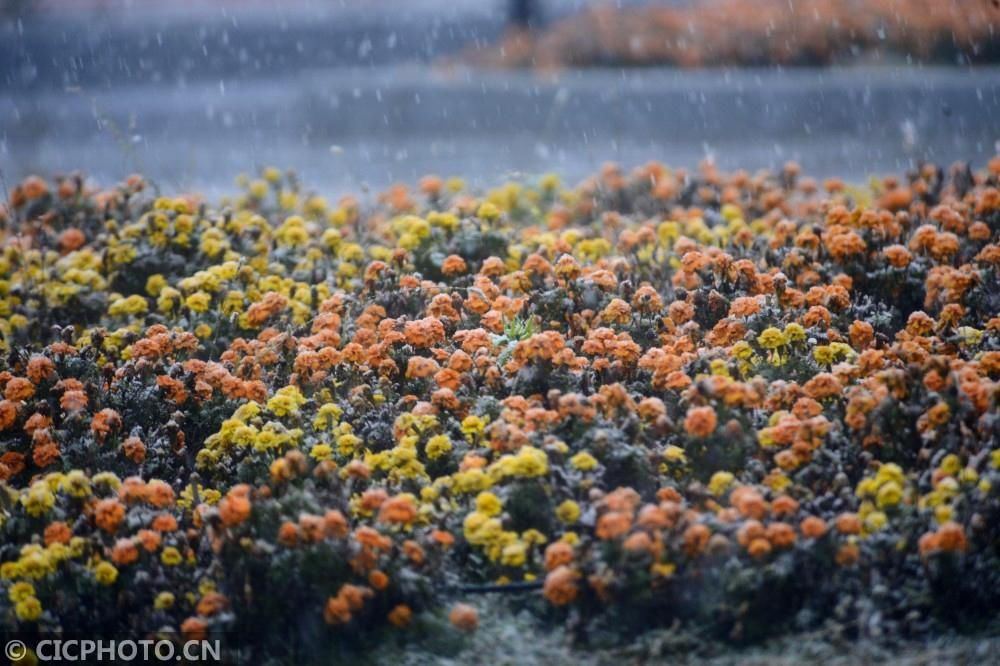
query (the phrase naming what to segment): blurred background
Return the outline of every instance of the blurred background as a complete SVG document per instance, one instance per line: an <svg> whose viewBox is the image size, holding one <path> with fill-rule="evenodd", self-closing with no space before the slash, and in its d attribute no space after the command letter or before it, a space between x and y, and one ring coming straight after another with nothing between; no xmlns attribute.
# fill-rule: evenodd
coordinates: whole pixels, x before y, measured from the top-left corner
<svg viewBox="0 0 1000 666"><path fill-rule="evenodd" d="M513 177L555 170L573 181L612 159L630 167L654 159L688 167L707 157L726 168L776 167L792 159L812 173L862 181L868 174L907 169L922 160L983 162L997 151L1000 134L1000 22L1000 0L618 0L0 0L0 166L8 183L30 173L50 174L78 169L105 183L142 171L168 190L232 191L235 176L268 165L295 169L309 185L330 193L376 188L434 173L488 185Z"/></svg>

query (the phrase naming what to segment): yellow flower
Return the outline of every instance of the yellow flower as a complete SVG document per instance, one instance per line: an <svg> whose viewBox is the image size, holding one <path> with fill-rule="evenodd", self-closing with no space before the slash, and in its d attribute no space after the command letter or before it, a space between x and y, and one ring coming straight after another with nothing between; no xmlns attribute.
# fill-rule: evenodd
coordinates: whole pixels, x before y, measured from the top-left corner
<svg viewBox="0 0 1000 666"><path fill-rule="evenodd" d="M160 312L164 314L170 314L179 302L181 298L181 294L178 290L168 286L161 290L157 300L157 307Z"/></svg>
<svg viewBox="0 0 1000 666"><path fill-rule="evenodd" d="M121 298L113 302L109 308L109 315L116 317L137 314L142 314L148 311L148 304L145 297L136 294L125 298Z"/></svg>
<svg viewBox="0 0 1000 666"><path fill-rule="evenodd" d="M305 398L296 386L286 386L278 391L267 403L268 409L278 416L281 417L291 414L297 413L300 406L306 402Z"/></svg>
<svg viewBox="0 0 1000 666"><path fill-rule="evenodd" d="M489 488L492 484L491 478L484 473L482 469L475 468L455 473L453 476L453 487L456 493L464 494L481 491Z"/></svg>
<svg viewBox="0 0 1000 666"><path fill-rule="evenodd" d="M952 520L954 515L954 510L950 505L942 504L935 507L934 512L934 516L937 523L942 524Z"/></svg>
<svg viewBox="0 0 1000 666"><path fill-rule="evenodd" d="M161 554L161 562L167 566L176 566L181 563L182 559L181 553L175 547L169 546L164 548Z"/></svg>
<svg viewBox="0 0 1000 666"><path fill-rule="evenodd" d="M336 441L339 453L344 456L351 456L362 442L362 439L351 433L346 433L338 436Z"/></svg>
<svg viewBox="0 0 1000 666"><path fill-rule="evenodd" d="M710 371L713 376L730 376L729 370L726 361L722 359L713 359L710 363Z"/></svg>
<svg viewBox="0 0 1000 666"><path fill-rule="evenodd" d="M580 452L570 458L570 464L575 468L582 471L590 471L597 467L599 463L589 452Z"/></svg>
<svg viewBox="0 0 1000 666"><path fill-rule="evenodd" d="M507 545L502 549L501 560L501 564L506 566L517 567L523 566L526 561L526 556L527 548L525 544L520 542Z"/></svg>
<svg viewBox="0 0 1000 666"><path fill-rule="evenodd" d="M801 325L795 322L793 322L786 325L783 332L787 339L792 342L800 342L806 340L806 331Z"/></svg>
<svg viewBox="0 0 1000 666"><path fill-rule="evenodd" d="M938 468L944 473L952 476L958 473L961 468L961 459L955 454L947 454L941 461Z"/></svg>
<svg viewBox="0 0 1000 666"><path fill-rule="evenodd" d="M95 579L101 584L107 586L113 585L118 576L118 570L114 565L106 561L101 561L94 569Z"/></svg>
<svg viewBox="0 0 1000 666"><path fill-rule="evenodd" d="M732 356L741 360L749 360L753 355L753 350L748 342L741 340L734 344L731 349Z"/></svg>
<svg viewBox="0 0 1000 666"><path fill-rule="evenodd" d="M45 514L54 506L55 498L53 494L44 481L39 481L34 483L27 492L23 493L20 498L21 503L29 514L34 517L39 517Z"/></svg>
<svg viewBox="0 0 1000 666"><path fill-rule="evenodd" d="M893 481L901 486L905 481L905 477L902 469L898 464L892 463L887 463L880 466L876 474L876 479L880 485L887 482ZM958 471L957 466L955 471Z"/></svg>
<svg viewBox="0 0 1000 666"><path fill-rule="evenodd" d="M21 581L14 584L8 591L8 597L15 604L35 595L35 587L30 583Z"/></svg>
<svg viewBox="0 0 1000 666"><path fill-rule="evenodd" d="M172 608L175 602L175 596L171 592L165 591L158 594L154 601L154 606L156 609L163 610Z"/></svg>
<svg viewBox="0 0 1000 666"><path fill-rule="evenodd" d="M542 190L550 192L559 188L561 183L559 176L553 173L546 173L539 179L539 186Z"/></svg>
<svg viewBox="0 0 1000 666"><path fill-rule="evenodd" d="M864 527L869 532L876 532L885 528L888 523L888 519L885 513L878 511L872 511L864 518Z"/></svg>
<svg viewBox="0 0 1000 666"><path fill-rule="evenodd" d="M72 470L61 479L59 485L62 490L73 497L81 498L89 496L91 492L90 482L85 473L80 470Z"/></svg>
<svg viewBox="0 0 1000 666"><path fill-rule="evenodd" d="M664 459L671 462L685 463L687 461L684 449L675 445L668 445L663 452Z"/></svg>
<svg viewBox="0 0 1000 666"><path fill-rule="evenodd" d="M531 446L523 446L514 458L513 473L518 476L531 477L542 476L548 472L548 461L547 456L544 451Z"/></svg>
<svg viewBox="0 0 1000 666"><path fill-rule="evenodd" d="M490 202L484 202L479 207L477 211L477 217L489 221L496 220L500 215L500 211L498 207Z"/></svg>
<svg viewBox="0 0 1000 666"><path fill-rule="evenodd" d="M481 492L476 498L475 502L477 511L489 517L497 516L502 510L502 502L496 495L490 492Z"/></svg>
<svg viewBox="0 0 1000 666"><path fill-rule="evenodd" d="M568 499L560 503L556 510L556 515L559 520L566 524L571 524L576 522L579 518L581 514L581 510L577 502Z"/></svg>
<svg viewBox="0 0 1000 666"><path fill-rule="evenodd" d="M483 433L488 422L488 418L481 417L476 415L469 415L462 420L461 427L462 431L470 441ZM1000 462L1000 456L996 459Z"/></svg>
<svg viewBox="0 0 1000 666"><path fill-rule="evenodd" d="M663 578L668 578L674 575L676 569L676 565L672 563L657 563L651 566L651 572L655 576Z"/></svg>
<svg viewBox="0 0 1000 666"><path fill-rule="evenodd" d="M185 305L192 311L198 313L206 312L209 308L211 301L211 296L207 293L203 291L199 291L192 294L185 299Z"/></svg>
<svg viewBox="0 0 1000 666"><path fill-rule="evenodd" d="M43 610L40 602L35 596L30 596L15 604L15 614L19 620L27 622L32 622L36 621L41 617Z"/></svg>
<svg viewBox="0 0 1000 666"><path fill-rule="evenodd" d="M778 329L774 327L768 327L758 335L757 342L766 349L774 349L785 345L788 341L784 334Z"/></svg>
<svg viewBox="0 0 1000 666"><path fill-rule="evenodd" d="M828 345L819 345L813 351L813 356L817 363L821 365L829 365L833 363L835 359L834 349Z"/></svg>
<svg viewBox="0 0 1000 666"><path fill-rule="evenodd" d="M884 508L896 506L902 500L902 490L899 484L895 481L889 481L879 488L876 498L876 502L879 508Z"/></svg>
<svg viewBox="0 0 1000 666"><path fill-rule="evenodd" d="M709 480L708 489L713 495L719 496L726 492L734 482L735 478L732 473L724 471L716 471Z"/></svg>
<svg viewBox="0 0 1000 666"><path fill-rule="evenodd" d="M332 447L328 444L322 443L313 446L310 452L310 456L317 461L323 461L331 459L333 454Z"/></svg>
<svg viewBox="0 0 1000 666"><path fill-rule="evenodd" d="M445 435L437 435L429 439L425 447L427 457L433 460L437 459L449 453L452 449L452 444L449 438Z"/></svg>
<svg viewBox="0 0 1000 666"><path fill-rule="evenodd" d="M546 536L537 529L531 528L522 533L521 537L524 542L530 545L544 545L548 540Z"/></svg>
<svg viewBox="0 0 1000 666"><path fill-rule="evenodd" d="M257 199L262 199L266 197L268 192L268 185L266 181L262 180L256 180L251 182L248 189L251 196Z"/></svg>

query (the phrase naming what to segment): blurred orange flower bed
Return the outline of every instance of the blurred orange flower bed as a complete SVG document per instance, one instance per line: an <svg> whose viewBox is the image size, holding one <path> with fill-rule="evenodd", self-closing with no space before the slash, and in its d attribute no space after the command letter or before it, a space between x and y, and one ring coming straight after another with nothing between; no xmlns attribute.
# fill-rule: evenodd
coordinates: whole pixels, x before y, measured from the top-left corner
<svg viewBox="0 0 1000 666"><path fill-rule="evenodd" d="M798 0L708 0L678 7L652 5L622 9L602 5L559 21L538 35L521 32L509 33L499 45L467 52L468 58L476 63L502 67L625 66L671 65L684 67L789 65L810 66L873 60L952 64L1000 61L1000 6L989 0Z"/></svg>

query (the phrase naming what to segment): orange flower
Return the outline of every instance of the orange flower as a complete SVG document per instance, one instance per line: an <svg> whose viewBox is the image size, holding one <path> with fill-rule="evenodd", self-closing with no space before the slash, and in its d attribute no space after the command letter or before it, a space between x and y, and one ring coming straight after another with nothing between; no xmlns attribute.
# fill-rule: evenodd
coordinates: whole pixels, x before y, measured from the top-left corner
<svg viewBox="0 0 1000 666"><path fill-rule="evenodd" d="M157 385L163 392L166 398L177 405L182 405L187 401L188 393L183 382L167 375L161 375L157 377Z"/></svg>
<svg viewBox="0 0 1000 666"><path fill-rule="evenodd" d="M795 514L799 508L799 503L793 498L786 495L781 495L772 502L772 509L775 515L786 515Z"/></svg>
<svg viewBox="0 0 1000 666"><path fill-rule="evenodd" d="M204 641L208 634L208 625L206 621L200 618L194 617L188 617L181 625L181 632L183 637L188 641Z"/></svg>
<svg viewBox="0 0 1000 666"><path fill-rule="evenodd" d="M101 444L109 433L119 430L122 426L122 421L120 415L114 409L106 408L94 415L91 424L91 430L98 442Z"/></svg>
<svg viewBox="0 0 1000 666"><path fill-rule="evenodd" d="M57 240L59 248L63 253L69 253L79 249L86 244L86 236L81 230L75 227L70 227L61 232Z"/></svg>
<svg viewBox="0 0 1000 666"><path fill-rule="evenodd" d="M544 561L544 565L547 571L551 571L560 566L567 565L573 561L573 549L571 545L563 541L556 541L548 546L545 551Z"/></svg>
<svg viewBox="0 0 1000 666"><path fill-rule="evenodd" d="M72 532L67 523L60 521L55 521L45 527L43 539L46 547L54 543L68 544L72 536Z"/></svg>
<svg viewBox="0 0 1000 666"><path fill-rule="evenodd" d="M34 385L27 379L19 377L14 377L8 381L4 391L4 399L14 402L22 401L30 399L34 394L35 390Z"/></svg>
<svg viewBox="0 0 1000 666"><path fill-rule="evenodd" d="M411 623L413 613L409 606L405 604L399 604L392 609L388 615L389 620L395 627L403 628L407 626Z"/></svg>
<svg viewBox="0 0 1000 666"><path fill-rule="evenodd" d="M325 529L323 519L319 516L308 514L301 514L299 518L299 531L303 540L307 543L317 543L325 538Z"/></svg>
<svg viewBox="0 0 1000 666"><path fill-rule="evenodd" d="M705 524L697 523L686 528L683 534L684 549L687 555L691 557L695 557L703 553L711 536L711 531Z"/></svg>
<svg viewBox="0 0 1000 666"><path fill-rule="evenodd" d="M340 538L346 537L349 531L347 521L341 512L337 510L330 510L325 513L323 518L326 532L328 535Z"/></svg>
<svg viewBox="0 0 1000 666"><path fill-rule="evenodd" d="M17 418L17 407L15 403L8 400L2 400L0 403L0 431L6 430L13 426Z"/></svg>
<svg viewBox="0 0 1000 666"><path fill-rule="evenodd" d="M663 302L657 291L651 285L643 285L635 292L632 302L632 306L639 312L647 315L661 312L663 308Z"/></svg>
<svg viewBox="0 0 1000 666"><path fill-rule="evenodd" d="M171 514L158 514L153 520L150 527L158 533L172 533L178 529L178 525L176 519Z"/></svg>
<svg viewBox="0 0 1000 666"><path fill-rule="evenodd" d="M454 536L450 533L446 531L438 529L436 529L431 532L431 537L435 542L444 547L450 546L454 544L455 540Z"/></svg>
<svg viewBox="0 0 1000 666"><path fill-rule="evenodd" d="M617 539L627 533L631 526L631 516L625 512L615 511L610 511L601 516L598 520L595 532L598 538L605 540Z"/></svg>
<svg viewBox="0 0 1000 666"><path fill-rule="evenodd" d="M423 549L418 543L412 540L406 540L403 545L403 551L407 558L414 564L419 565L423 563L425 556Z"/></svg>
<svg viewBox="0 0 1000 666"><path fill-rule="evenodd" d="M76 412L85 409L88 403L88 399L86 393L82 390L66 390L60 398L60 405L63 410L68 413ZM2 415L3 409L3 403L0 403L0 415ZM0 418L0 429L2 429L3 418Z"/></svg>
<svg viewBox="0 0 1000 666"><path fill-rule="evenodd" d="M818 400L840 395L843 390L842 385L835 375L828 373L819 373L812 378L803 386L803 390L808 397Z"/></svg>
<svg viewBox="0 0 1000 666"><path fill-rule="evenodd" d="M440 367L437 362L429 358L418 356L413 356L408 359L407 367L405 375L407 379L422 379L432 376L439 371Z"/></svg>
<svg viewBox="0 0 1000 666"><path fill-rule="evenodd" d="M743 516L759 520L763 519L768 514L768 506L763 497L757 490L749 486L740 486L733 491L730 496L730 502Z"/></svg>
<svg viewBox="0 0 1000 666"><path fill-rule="evenodd" d="M147 552L155 552L159 547L161 543L161 537L159 532L147 529L142 529L136 534L143 547Z"/></svg>
<svg viewBox="0 0 1000 666"><path fill-rule="evenodd" d="M852 535L860 533L861 528L861 524L857 515L853 513L845 513L839 514L835 520L836 529L842 534Z"/></svg>
<svg viewBox="0 0 1000 666"><path fill-rule="evenodd" d="M710 406L703 406L689 409L684 420L684 427L686 432L693 437L707 437L711 435L715 432L717 425L717 417L714 409Z"/></svg>
<svg viewBox="0 0 1000 666"><path fill-rule="evenodd" d="M748 548L750 543L752 543L755 539L764 538L766 533L763 524L757 520L748 520L737 530L737 540L739 544L745 548Z"/></svg>
<svg viewBox="0 0 1000 666"><path fill-rule="evenodd" d="M760 312L760 301L755 297L750 297L738 297L733 300L730 306L729 312L729 316L734 317L748 317Z"/></svg>
<svg viewBox="0 0 1000 666"><path fill-rule="evenodd" d="M626 551L634 553L643 553L650 552L653 546L652 540L646 532L640 531L631 534L623 543L623 547Z"/></svg>
<svg viewBox="0 0 1000 666"><path fill-rule="evenodd" d="M134 504L145 500L147 495L147 485L141 477L135 476L125 478L118 492L119 497L128 504Z"/></svg>
<svg viewBox="0 0 1000 666"><path fill-rule="evenodd" d="M788 524L780 522L775 522L768 525L766 531L766 537L772 546L779 548L786 549L791 547L795 544L796 536L794 529Z"/></svg>
<svg viewBox="0 0 1000 666"><path fill-rule="evenodd" d="M386 551L390 550L392 546L392 540L370 527L364 526L355 530L354 537L359 543L370 548Z"/></svg>
<svg viewBox="0 0 1000 666"><path fill-rule="evenodd" d="M752 540L747 547L748 554L755 559L762 559L771 553L772 549L771 543L765 538L760 537Z"/></svg>
<svg viewBox="0 0 1000 666"><path fill-rule="evenodd" d="M385 590L389 583L389 577L383 572L379 570L372 570L368 576L368 581L372 588L379 591Z"/></svg>
<svg viewBox="0 0 1000 666"><path fill-rule="evenodd" d="M32 460L38 468L44 468L50 466L60 457L61 453L57 445L50 441L40 445L36 445L33 450Z"/></svg>
<svg viewBox="0 0 1000 666"><path fill-rule="evenodd" d="M170 485L161 480L153 479L147 484L146 493L146 500L155 507L160 508L166 508L170 506L174 503L175 495L173 490Z"/></svg>
<svg viewBox="0 0 1000 666"><path fill-rule="evenodd" d="M234 527L239 525L246 521L250 516L251 512L251 504L249 498L244 495L234 495L231 490L225 498L219 502L219 514L224 524L228 527Z"/></svg>
<svg viewBox="0 0 1000 666"><path fill-rule="evenodd" d="M352 615L347 600L340 596L328 598L327 602L324 608L324 621L328 624L332 625L337 624L345 624L351 620Z"/></svg>
<svg viewBox="0 0 1000 666"><path fill-rule="evenodd" d="M467 604L457 603L452 608L449 613L449 620L453 626L462 631L467 632L475 631L478 627L478 620L479 622L478 612L475 608Z"/></svg>
<svg viewBox="0 0 1000 666"><path fill-rule="evenodd" d="M286 547L294 547L298 542L299 537L297 524L285 520L279 528L277 540Z"/></svg>
<svg viewBox="0 0 1000 666"><path fill-rule="evenodd" d="M819 539L826 533L827 527L825 521L815 516L808 516L800 522L800 529L804 537L812 539Z"/></svg>
<svg viewBox="0 0 1000 666"><path fill-rule="evenodd" d="M108 533L115 533L125 514L125 508L123 504L116 499L112 498L99 500L95 508L95 521L98 527Z"/></svg>
<svg viewBox="0 0 1000 666"><path fill-rule="evenodd" d="M835 556L835 562L840 566L849 566L857 562L860 554L858 546L853 543L846 543L839 548Z"/></svg>
<svg viewBox="0 0 1000 666"><path fill-rule="evenodd" d="M344 599L351 610L360 610L363 606L365 601L373 595L372 590L366 587L349 584L343 584L339 592L338 596Z"/></svg>
<svg viewBox="0 0 1000 666"><path fill-rule="evenodd" d="M229 601L223 594L216 592L209 592L202 597L199 601L196 608L199 615L206 617L210 617L217 614L229 606Z"/></svg>
<svg viewBox="0 0 1000 666"><path fill-rule="evenodd" d="M127 565L135 562L138 558L139 554L133 539L119 539L115 544L112 550L111 557L113 562L118 565Z"/></svg>
<svg viewBox="0 0 1000 666"><path fill-rule="evenodd" d="M938 545L941 550L952 552L964 552L967 548L967 541L963 526L953 521L948 521L939 528L937 533L938 541Z"/></svg>
<svg viewBox="0 0 1000 666"><path fill-rule="evenodd" d="M142 464L146 456L146 448L143 442L137 437L133 436L126 439L122 445L122 451L126 458L136 464Z"/></svg>
<svg viewBox="0 0 1000 666"><path fill-rule="evenodd" d="M571 603L577 596L576 574L567 566L563 565L555 568L547 574L543 587L543 595L552 605L561 606Z"/></svg>
<svg viewBox="0 0 1000 666"><path fill-rule="evenodd" d="M442 273L447 276L453 276L462 274L467 271L467 265L463 258L457 255L450 255L444 259L441 267Z"/></svg>

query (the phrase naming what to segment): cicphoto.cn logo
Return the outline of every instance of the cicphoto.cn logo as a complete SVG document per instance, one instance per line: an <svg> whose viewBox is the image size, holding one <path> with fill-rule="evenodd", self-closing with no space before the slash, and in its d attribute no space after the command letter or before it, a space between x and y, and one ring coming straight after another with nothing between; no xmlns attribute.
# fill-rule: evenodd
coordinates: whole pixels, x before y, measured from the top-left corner
<svg viewBox="0 0 1000 666"><path fill-rule="evenodd" d="M219 640L188 641L180 644L167 640L142 639L138 640L72 639L44 639L37 642L32 651L24 641L15 639L5 642L4 654L12 664L38 662L64 663L77 662L85 663L102 662L127 663L135 661L142 662L156 662L217 663L221 661L221 645Z"/></svg>

